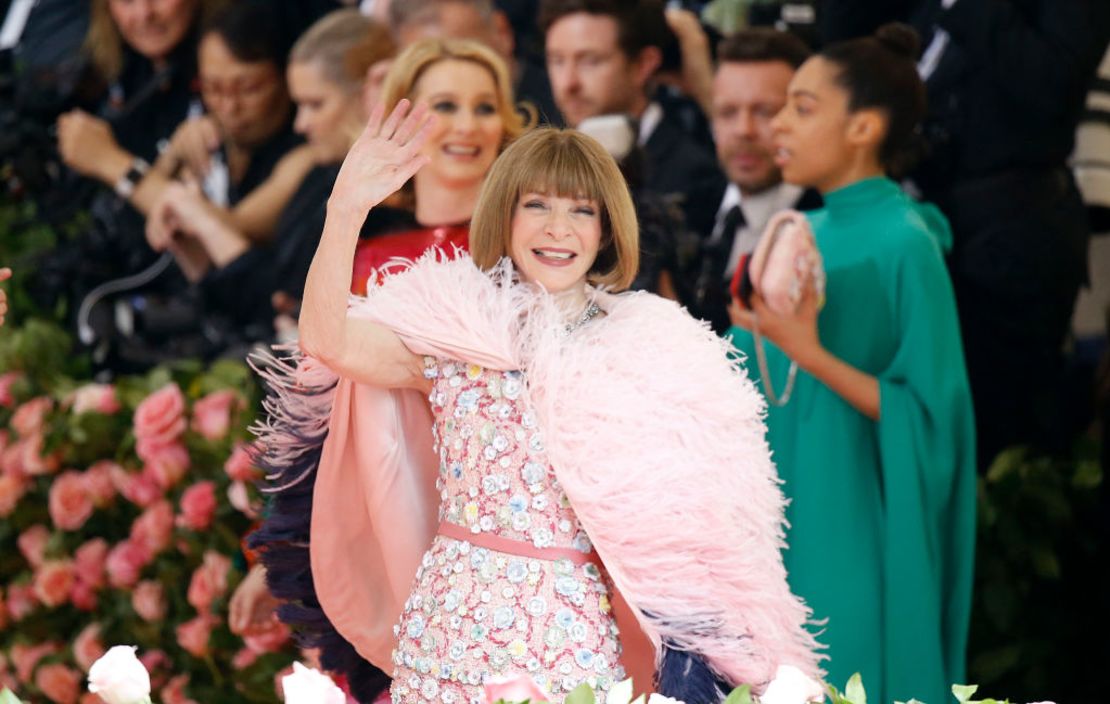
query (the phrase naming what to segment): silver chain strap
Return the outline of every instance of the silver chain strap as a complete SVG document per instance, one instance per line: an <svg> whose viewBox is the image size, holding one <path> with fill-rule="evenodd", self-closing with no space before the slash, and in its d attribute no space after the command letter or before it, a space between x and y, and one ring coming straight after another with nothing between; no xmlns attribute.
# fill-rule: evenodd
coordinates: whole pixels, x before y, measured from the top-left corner
<svg viewBox="0 0 1110 704"><path fill-rule="evenodd" d="M781 396L776 395L769 372L763 340L758 328L758 319L754 320L752 330L755 346L755 353L758 367L763 383L765 394L771 404L777 407L784 407L789 401L795 386L798 364L792 360L789 369L785 386Z"/></svg>

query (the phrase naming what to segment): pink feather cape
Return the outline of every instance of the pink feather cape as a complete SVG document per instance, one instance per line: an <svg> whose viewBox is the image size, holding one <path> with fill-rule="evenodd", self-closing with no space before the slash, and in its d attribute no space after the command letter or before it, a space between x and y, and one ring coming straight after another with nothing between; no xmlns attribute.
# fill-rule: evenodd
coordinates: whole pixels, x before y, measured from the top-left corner
<svg viewBox="0 0 1110 704"><path fill-rule="evenodd" d="M789 590L780 551L784 548L784 499L765 438L764 401L723 342L674 303L646 293L592 293L607 314L566 336L551 297L534 287L516 282L508 259L491 272L481 272L467 256L451 261L433 252L353 301L348 312L392 328L414 353L449 358L498 370L522 370L550 463L613 581L658 656L662 643L703 654L717 673L734 684L766 685L779 665L794 665L813 678L821 676L817 643L806 627L811 612ZM417 391L381 389L339 378L334 393L307 398L296 390L336 378L327 368L308 359L270 377L278 393L268 404L272 419L314 417L329 426L315 482L310 541L311 568L319 600L332 625L369 661L388 672L396 639L393 631L424 553L430 546L438 524L437 459L432 451L432 418L425 399ZM298 444L272 420L259 433L269 453Z"/></svg>

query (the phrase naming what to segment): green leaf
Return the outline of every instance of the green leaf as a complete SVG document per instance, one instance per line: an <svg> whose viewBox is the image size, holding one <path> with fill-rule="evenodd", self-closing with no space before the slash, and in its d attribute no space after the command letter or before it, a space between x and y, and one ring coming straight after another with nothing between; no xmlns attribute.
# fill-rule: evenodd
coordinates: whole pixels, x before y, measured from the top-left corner
<svg viewBox="0 0 1110 704"><path fill-rule="evenodd" d="M853 704L867 704L867 698L860 673L857 672L851 676L846 685L844 695L847 700Z"/></svg>
<svg viewBox="0 0 1110 704"><path fill-rule="evenodd" d="M751 686L746 684L733 690L731 694L726 699L723 704L752 704Z"/></svg>
<svg viewBox="0 0 1110 704"><path fill-rule="evenodd" d="M596 704L595 694L588 684L583 683L570 692L564 701L564 704Z"/></svg>
<svg viewBox="0 0 1110 704"><path fill-rule="evenodd" d="M960 703L963 704L971 701L971 697L975 694L978 689L978 685L952 685L951 691Z"/></svg>

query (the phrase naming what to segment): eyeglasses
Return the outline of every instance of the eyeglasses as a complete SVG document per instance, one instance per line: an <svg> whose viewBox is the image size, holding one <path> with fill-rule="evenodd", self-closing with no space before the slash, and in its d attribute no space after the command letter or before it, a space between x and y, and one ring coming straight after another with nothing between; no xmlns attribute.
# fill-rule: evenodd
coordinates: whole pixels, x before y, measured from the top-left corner
<svg viewBox="0 0 1110 704"><path fill-rule="evenodd" d="M230 99L234 98L249 99L257 97L273 87L275 82L269 78L258 78L254 79L238 79L226 82L209 79L200 81L200 91L206 99Z"/></svg>

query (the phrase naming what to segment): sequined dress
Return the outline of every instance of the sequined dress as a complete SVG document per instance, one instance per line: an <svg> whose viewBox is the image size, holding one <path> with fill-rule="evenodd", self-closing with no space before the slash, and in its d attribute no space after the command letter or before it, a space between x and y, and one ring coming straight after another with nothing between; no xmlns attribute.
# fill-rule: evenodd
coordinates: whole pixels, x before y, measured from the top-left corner
<svg viewBox="0 0 1110 704"><path fill-rule="evenodd" d="M426 358L424 375L434 381L430 400L435 419L434 434L438 456L441 530L423 559L398 625L391 696L394 703L484 704L483 682L527 673L557 701L583 681L598 689L600 702L611 685L623 679L616 625L610 612L608 579L546 458L534 411L528 405L521 372L498 372L449 360Z"/></svg>

